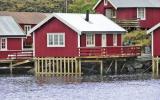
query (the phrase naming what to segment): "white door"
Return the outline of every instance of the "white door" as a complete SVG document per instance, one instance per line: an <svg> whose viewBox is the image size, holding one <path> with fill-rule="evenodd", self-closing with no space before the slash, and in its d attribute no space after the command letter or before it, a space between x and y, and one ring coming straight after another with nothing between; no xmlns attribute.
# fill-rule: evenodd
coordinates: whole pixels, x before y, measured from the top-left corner
<svg viewBox="0 0 160 100"><path fill-rule="evenodd" d="M102 34L102 47L106 47L106 34Z"/></svg>

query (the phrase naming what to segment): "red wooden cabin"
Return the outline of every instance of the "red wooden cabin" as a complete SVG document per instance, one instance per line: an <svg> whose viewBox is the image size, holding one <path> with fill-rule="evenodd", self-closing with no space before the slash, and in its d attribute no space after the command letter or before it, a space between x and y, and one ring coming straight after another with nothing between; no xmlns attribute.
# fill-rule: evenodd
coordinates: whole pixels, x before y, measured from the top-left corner
<svg viewBox="0 0 160 100"><path fill-rule="evenodd" d="M0 16L0 59L5 59L9 58L14 54L18 52L22 52L23 46L23 38L26 37L25 33L23 31L15 21L12 17L8 16Z"/></svg>
<svg viewBox="0 0 160 100"><path fill-rule="evenodd" d="M30 29L36 25L49 15L48 13L31 12L12 12L4 11L0 11L0 16L12 16L17 23L19 24L26 34L27 34L27 33ZM32 39L33 41L32 37L28 36L27 38L24 38L23 45L24 45L23 49L26 49L31 48L33 42Z"/></svg>
<svg viewBox="0 0 160 100"><path fill-rule="evenodd" d="M147 31L148 34L152 34L151 35L152 40L151 38L152 41L152 45L151 43L152 49L152 56L154 57L158 57L156 56L160 57L160 45L159 47L160 39L160 23L157 24Z"/></svg>
<svg viewBox="0 0 160 100"><path fill-rule="evenodd" d="M29 31L28 35L32 34L33 36L33 52L35 57L84 57L88 56L97 57L111 57L115 56L122 57L134 57L138 55L140 55L140 51L139 47L126 47L122 46L122 36L126 31L126 30L122 28L109 19L104 16L100 14L80 14L54 13L48 17Z"/></svg>
<svg viewBox="0 0 160 100"><path fill-rule="evenodd" d="M117 23L123 27L139 27L144 29L148 29L152 27L153 25L157 24L160 20L160 0L99 0L95 6L93 7L93 11L94 9L96 13L100 13L105 15L110 18L115 20Z"/></svg>

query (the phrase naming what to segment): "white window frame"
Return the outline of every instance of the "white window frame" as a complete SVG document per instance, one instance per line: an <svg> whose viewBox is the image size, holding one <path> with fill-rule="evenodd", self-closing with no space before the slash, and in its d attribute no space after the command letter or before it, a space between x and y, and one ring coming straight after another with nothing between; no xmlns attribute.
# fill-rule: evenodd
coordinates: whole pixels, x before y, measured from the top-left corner
<svg viewBox="0 0 160 100"><path fill-rule="evenodd" d="M146 8L137 8L137 19L144 20L146 20ZM143 17L141 16L142 14L140 14L142 9L143 9L143 14L144 16Z"/></svg>
<svg viewBox="0 0 160 100"><path fill-rule="evenodd" d="M24 25L24 31L27 35L27 32L31 29L31 25Z"/></svg>
<svg viewBox="0 0 160 100"><path fill-rule="evenodd" d="M108 0L104 0L104 5L107 5L108 4Z"/></svg>
<svg viewBox="0 0 160 100"><path fill-rule="evenodd" d="M117 40L117 34L113 34L113 46L117 46L117 42L118 38Z"/></svg>
<svg viewBox="0 0 160 100"><path fill-rule="evenodd" d="M95 34L86 34L86 47L94 47L95 45ZM88 36L93 36L93 39L89 39L94 41L91 41L94 43L92 44L88 44L88 40L90 37Z"/></svg>
<svg viewBox="0 0 160 100"><path fill-rule="evenodd" d="M47 47L65 47L65 33L47 33ZM53 43L55 42L54 38L57 34L58 38L58 44L56 45ZM60 35L64 36L63 37L63 45L60 45L60 37L59 39ZM53 44L51 45L49 44L50 40L49 42L49 36L52 36L52 40Z"/></svg>
<svg viewBox="0 0 160 100"><path fill-rule="evenodd" d="M7 38L3 38L0 39L1 40L0 43L0 50L3 51L7 51ZM5 48L2 48L2 43L3 39L5 40Z"/></svg>

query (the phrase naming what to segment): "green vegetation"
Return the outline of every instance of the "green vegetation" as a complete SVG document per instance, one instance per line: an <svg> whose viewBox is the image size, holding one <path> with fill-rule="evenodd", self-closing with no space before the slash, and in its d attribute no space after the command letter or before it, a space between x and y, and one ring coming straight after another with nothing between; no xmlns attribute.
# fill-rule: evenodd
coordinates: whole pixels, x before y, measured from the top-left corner
<svg viewBox="0 0 160 100"><path fill-rule="evenodd" d="M21 11L30 12L44 12L48 13L55 12L65 12L66 7L66 3L65 0L0 0L0 11L18 11L23 12ZM87 9L91 10L94 5L97 1L98 0L67 0L68 2L68 12L81 12L81 13L86 11Z"/></svg>
<svg viewBox="0 0 160 100"><path fill-rule="evenodd" d="M147 34L146 36L146 31L142 30L134 30L136 31L132 31L128 33L124 36L124 43L126 44L137 45L142 46L143 51L144 49L145 46L150 46L151 44L151 39L148 38L150 38Z"/></svg>

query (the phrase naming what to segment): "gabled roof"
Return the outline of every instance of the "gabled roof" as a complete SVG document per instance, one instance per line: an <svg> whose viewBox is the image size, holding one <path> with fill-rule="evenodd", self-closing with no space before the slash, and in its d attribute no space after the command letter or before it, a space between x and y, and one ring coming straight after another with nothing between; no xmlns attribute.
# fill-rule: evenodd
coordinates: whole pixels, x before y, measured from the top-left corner
<svg viewBox="0 0 160 100"><path fill-rule="evenodd" d="M0 37L25 37L25 33L23 31L20 27L11 16L0 16Z"/></svg>
<svg viewBox="0 0 160 100"><path fill-rule="evenodd" d="M157 24L151 28L152 29L147 30L147 34L150 34L155 30L160 27L160 23Z"/></svg>
<svg viewBox="0 0 160 100"><path fill-rule="evenodd" d="M50 20L50 19L54 17L56 18L75 31L80 34L84 32L111 32L118 33L125 32L127 31L109 19L104 16L105 15L99 14L90 14L89 17L89 22L88 22L85 20L86 16L86 14L82 14L68 13L53 13L53 14L45 19L37 25L31 29L28 33L28 35L30 34L39 28L44 24Z"/></svg>
<svg viewBox="0 0 160 100"><path fill-rule="evenodd" d="M12 12L4 11L0 11L0 16L12 16L15 20L17 23L22 24L38 24L40 22L50 14L51 13L46 13L32 12Z"/></svg>
<svg viewBox="0 0 160 100"><path fill-rule="evenodd" d="M108 2L109 2L113 5L115 9L120 8L130 8L134 7L132 8L137 7L135 8L142 7L147 7L145 8L149 7L156 8L160 8L160 0L108 0ZM92 8L94 9L99 5L100 1L101 1L103 0L99 0L95 6Z"/></svg>

